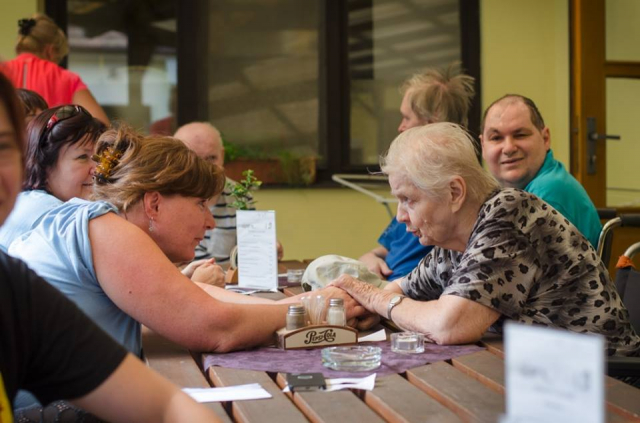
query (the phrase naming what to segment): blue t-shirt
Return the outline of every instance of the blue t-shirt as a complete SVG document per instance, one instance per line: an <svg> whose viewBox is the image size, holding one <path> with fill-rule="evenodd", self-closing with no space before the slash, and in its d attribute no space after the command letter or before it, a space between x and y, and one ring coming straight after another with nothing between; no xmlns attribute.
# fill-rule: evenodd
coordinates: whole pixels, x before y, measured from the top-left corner
<svg viewBox="0 0 640 423"><path fill-rule="evenodd" d="M562 164L554 159L552 151L549 150L542 166L536 175L523 190L538 196L552 206L570 221L590 242L596 249L602 226L596 208L582 185L570 174L566 170Z"/></svg>
<svg viewBox="0 0 640 423"><path fill-rule="evenodd" d="M29 267L70 299L99 326L133 354L140 356L141 348L140 323L124 312L107 296L97 279L94 266L88 229L89 221L110 212L118 213L116 207L104 201L91 202L75 198L47 212L33 229L14 241L9 248L9 254L26 262Z"/></svg>
<svg viewBox="0 0 640 423"><path fill-rule="evenodd" d="M390 281L403 277L412 271L425 256L432 250L432 246L424 246L419 243L419 238L406 231L406 224L398 222L395 217L378 239L379 244L388 250L385 260L388 266L393 272L387 279Z"/></svg>
<svg viewBox="0 0 640 423"><path fill-rule="evenodd" d="M42 190L31 190L22 192L18 195L14 209L0 229L0 248L3 252L7 252L10 244L17 238L31 229L35 223L37 223L41 216L50 210L62 204L62 201L50 194Z"/></svg>

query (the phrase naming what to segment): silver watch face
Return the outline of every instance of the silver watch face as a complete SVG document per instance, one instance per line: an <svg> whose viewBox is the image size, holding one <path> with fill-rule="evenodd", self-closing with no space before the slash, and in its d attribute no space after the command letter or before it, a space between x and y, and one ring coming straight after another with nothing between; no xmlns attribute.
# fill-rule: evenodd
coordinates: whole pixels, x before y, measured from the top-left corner
<svg viewBox="0 0 640 423"><path fill-rule="evenodd" d="M394 305L398 303L402 300L403 297L401 296L396 296L392 298L390 302L391 305Z"/></svg>

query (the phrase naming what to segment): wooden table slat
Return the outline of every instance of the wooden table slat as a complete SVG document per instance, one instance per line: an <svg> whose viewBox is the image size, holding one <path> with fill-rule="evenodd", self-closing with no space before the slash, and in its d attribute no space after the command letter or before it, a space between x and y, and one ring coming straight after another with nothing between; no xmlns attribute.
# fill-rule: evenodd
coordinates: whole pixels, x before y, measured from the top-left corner
<svg viewBox="0 0 640 423"><path fill-rule="evenodd" d="M388 422L460 422L461 420L457 415L399 375L391 375L377 378L375 390L363 392L365 403L383 417Z"/></svg>
<svg viewBox="0 0 640 423"><path fill-rule="evenodd" d="M488 387L502 394L505 392L505 375L504 360L493 354L487 351L484 351L452 359L453 366L479 381ZM607 422L612 423L622 421L628 421L629 418L638 418L640 411L640 390L609 377L605 377L605 387L607 398Z"/></svg>
<svg viewBox="0 0 640 423"><path fill-rule="evenodd" d="M501 414L505 413L505 401L504 396L492 390L445 362L439 362L412 369L406 372L409 381L436 399L466 421L483 422L496 422Z"/></svg>
<svg viewBox="0 0 640 423"><path fill-rule="evenodd" d="M483 346L487 348L487 350L494 354L495 354L501 358L504 358L504 340L502 336L494 333L486 333L483 337L480 343Z"/></svg>
<svg viewBox="0 0 640 423"><path fill-rule="evenodd" d="M330 392L301 392L289 394L290 397L298 407L306 416L311 422L327 422L327 423L339 421L368 423L385 422L381 418L351 391L347 390ZM286 384L286 380L284 374L278 374L276 380L279 386L283 389Z"/></svg>
<svg viewBox="0 0 640 423"><path fill-rule="evenodd" d="M233 369L211 366L208 370L209 378L214 386L231 386L254 383L258 383L274 397L270 399L238 401L232 403L232 415L236 421L249 423L254 422L266 423L299 422L307 422L307 420L299 409L281 391L274 381L264 372L257 371Z"/></svg>
<svg viewBox="0 0 640 423"><path fill-rule="evenodd" d="M147 362L150 367L175 384L182 388L186 387L197 388L208 388L210 385L191 355L188 350L168 340L160 335L143 326L142 333L143 345ZM224 408L220 403L206 403L205 406L211 410L220 418L222 422L232 422Z"/></svg>
<svg viewBox="0 0 640 423"><path fill-rule="evenodd" d="M640 421L640 389L636 388L625 383L610 377L606 377L607 381L605 393L609 410L620 414L628 418L632 418L636 421Z"/></svg>
<svg viewBox="0 0 640 423"><path fill-rule="evenodd" d="M480 382L491 389L501 394L505 394L504 382L505 384L505 377L504 360L493 354L487 351L483 351L455 358L452 360L453 366L457 368Z"/></svg>

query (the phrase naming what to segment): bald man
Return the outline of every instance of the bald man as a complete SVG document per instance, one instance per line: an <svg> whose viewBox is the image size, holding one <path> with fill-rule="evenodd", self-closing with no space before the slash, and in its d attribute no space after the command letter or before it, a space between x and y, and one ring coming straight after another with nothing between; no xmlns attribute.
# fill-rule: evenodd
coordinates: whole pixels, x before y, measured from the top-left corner
<svg viewBox="0 0 640 423"><path fill-rule="evenodd" d="M196 248L195 260L211 258L215 258L217 263L224 263L229 261L231 251L237 244L236 217L236 209L230 206L234 201L229 186L237 183L227 177L225 188L215 204L211 205L210 209L216 223L215 228L206 232L204 240ZM182 141L200 157L220 167L224 167L224 148L220 133L214 126L206 122L193 122L184 125L177 130L174 137ZM278 242L278 259L282 258L282 247Z"/></svg>
<svg viewBox="0 0 640 423"><path fill-rule="evenodd" d="M196 247L195 259L215 258L217 263L224 263L229 261L231 250L237 245L236 224L236 210L230 206L234 200L228 187L229 183L236 184L233 180L226 178L226 185L224 191L220 195L216 203L209 206L216 223L215 228L206 232L204 240ZM201 158L224 168L224 148L219 131L212 125L206 122L193 122L181 126L173 136L182 141Z"/></svg>

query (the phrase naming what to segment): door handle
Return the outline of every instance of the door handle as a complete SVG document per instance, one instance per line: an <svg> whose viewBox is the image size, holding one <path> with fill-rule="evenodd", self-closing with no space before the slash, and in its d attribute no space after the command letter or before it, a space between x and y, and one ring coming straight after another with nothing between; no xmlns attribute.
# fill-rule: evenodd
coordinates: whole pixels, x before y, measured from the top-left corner
<svg viewBox="0 0 640 423"><path fill-rule="evenodd" d="M597 140L619 140L622 138L618 135L598 134L596 127L596 118L592 117L587 117L587 138L586 136L587 147L586 151L587 157L587 174L590 175L596 174L596 165L597 159L596 152Z"/></svg>
<svg viewBox="0 0 640 423"><path fill-rule="evenodd" d="M622 138L618 135L600 134L596 132L592 132L588 134L588 135L591 140L601 140L605 139L612 140L619 140Z"/></svg>

